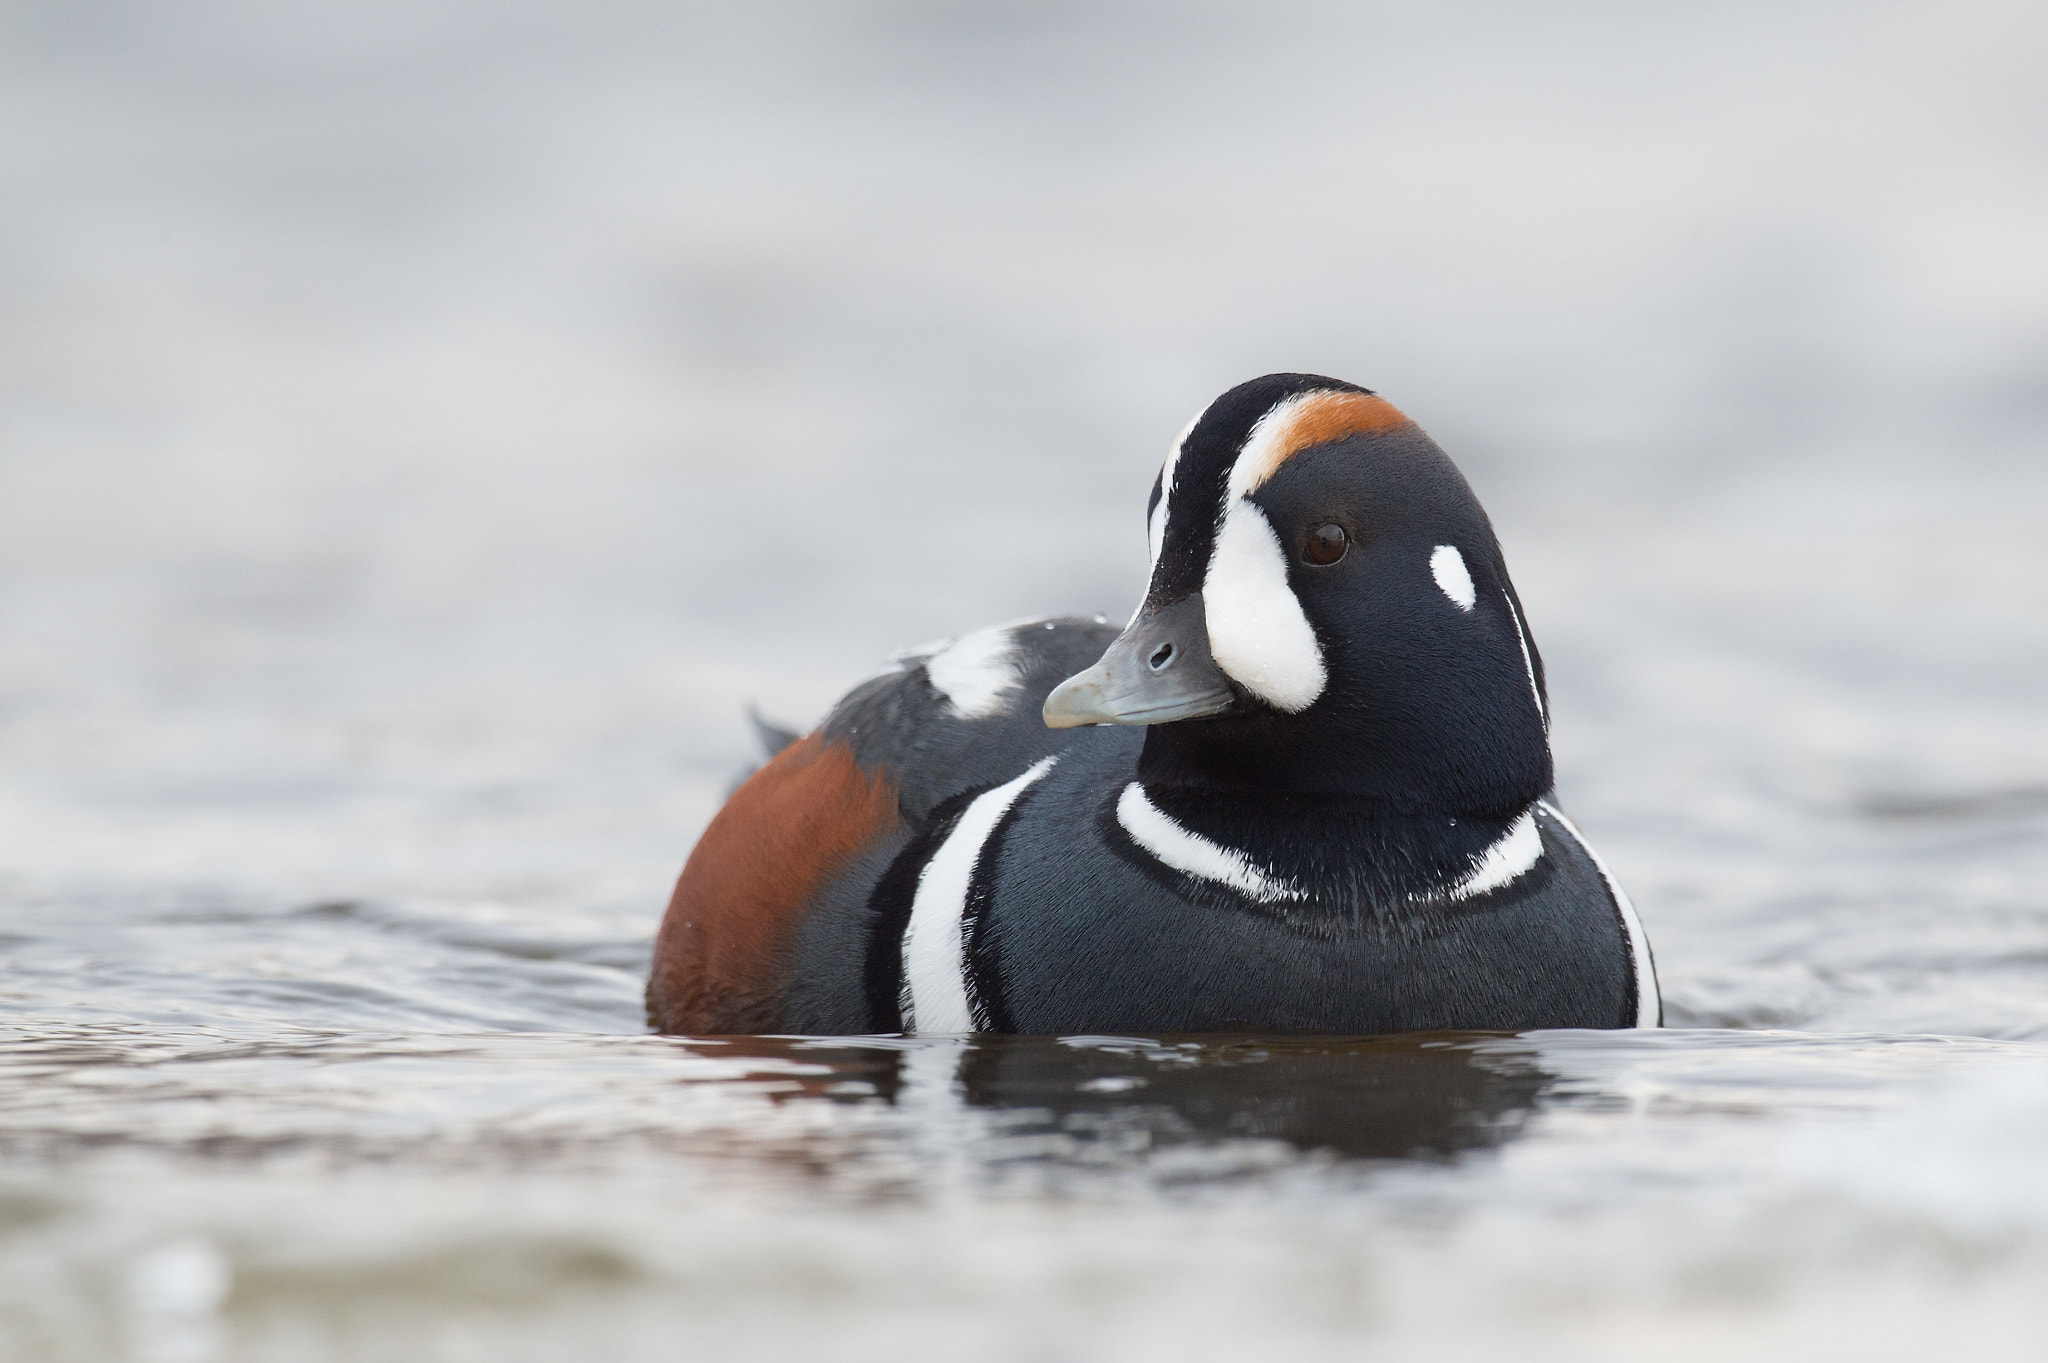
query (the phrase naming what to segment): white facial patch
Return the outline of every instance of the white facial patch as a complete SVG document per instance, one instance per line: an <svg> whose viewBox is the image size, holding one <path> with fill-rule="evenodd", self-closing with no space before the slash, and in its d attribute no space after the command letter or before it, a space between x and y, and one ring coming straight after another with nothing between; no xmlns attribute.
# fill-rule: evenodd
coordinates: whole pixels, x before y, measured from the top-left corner
<svg viewBox="0 0 2048 1363"><path fill-rule="evenodd" d="M1137 845L1168 867L1195 877L1228 886L1254 900L1267 903L1305 898L1303 892L1291 883L1254 865L1248 857L1187 829L1153 805L1138 782L1127 784L1117 801L1118 822Z"/></svg>
<svg viewBox="0 0 2048 1363"><path fill-rule="evenodd" d="M1449 897L1456 900L1468 899L1506 886L1535 866L1543 854L1543 843L1532 812L1526 812L1513 823L1505 834L1485 851L1474 870L1449 891Z"/></svg>
<svg viewBox="0 0 2048 1363"><path fill-rule="evenodd" d="M963 919L971 882L984 845L1017 798L1050 770L1059 758L1052 756L1042 759L1017 778L976 798L965 810L949 836L922 868L901 947L907 1005L904 1018L904 1030L926 1033L961 1033L975 1030L966 967Z"/></svg>
<svg viewBox="0 0 2048 1363"><path fill-rule="evenodd" d="M1462 611L1469 612L1475 607L1476 591L1462 554L1454 545L1439 545L1431 552L1430 567L1435 581L1448 598Z"/></svg>
<svg viewBox="0 0 2048 1363"><path fill-rule="evenodd" d="M1255 503L1232 497L1218 529L1203 588L1210 647L1215 663L1230 677L1276 707L1291 713L1303 710L1320 696L1328 679L1318 640L1288 582L1286 555L1265 513Z"/></svg>
<svg viewBox="0 0 2048 1363"><path fill-rule="evenodd" d="M934 688L941 692L963 718L985 718L1000 709L1005 698L1019 687L1018 650L1014 634L1015 626L1007 625L983 629L962 635L924 660L927 676Z"/></svg>

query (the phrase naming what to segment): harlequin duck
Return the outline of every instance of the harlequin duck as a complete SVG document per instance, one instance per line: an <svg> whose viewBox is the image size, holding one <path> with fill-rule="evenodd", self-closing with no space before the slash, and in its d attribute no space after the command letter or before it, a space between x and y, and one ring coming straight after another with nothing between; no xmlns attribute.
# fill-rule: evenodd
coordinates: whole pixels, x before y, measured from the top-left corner
<svg viewBox="0 0 2048 1363"><path fill-rule="evenodd" d="M1366 388L1314 375L1274 374L1234 387L1205 408L1177 439L1150 494L1150 586L1127 628L1061 617L991 628L909 655L847 695L816 730L782 748L726 802L688 858L658 936L648 998L653 1025L678 1033L1116 1033L1224 1030L1345 1032L1658 1026L1661 1006L1649 947L1629 900L1554 800L1543 670L1488 519L1454 464L1412 420Z"/></svg>

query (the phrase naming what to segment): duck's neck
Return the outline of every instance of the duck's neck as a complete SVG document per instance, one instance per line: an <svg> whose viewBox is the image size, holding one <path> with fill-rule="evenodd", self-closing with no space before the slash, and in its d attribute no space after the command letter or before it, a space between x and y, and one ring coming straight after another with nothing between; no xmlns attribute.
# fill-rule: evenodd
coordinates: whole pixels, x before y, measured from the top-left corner
<svg viewBox="0 0 2048 1363"><path fill-rule="evenodd" d="M1442 817L1506 817L1524 810L1553 785L1552 759L1541 723L1479 723L1432 731L1351 714L1292 716L1260 712L1154 726L1147 733L1137 772L1147 788L1199 790L1255 808L1301 799L1399 819Z"/></svg>
<svg viewBox="0 0 2048 1363"><path fill-rule="evenodd" d="M1442 745L1430 749L1381 744L1376 754L1293 716L1245 716L1158 726L1149 731L1137 771L1150 802L1177 824L1304 890L1312 904L1352 910L1448 893L1467 880L1494 849L1510 844L1531 807L1551 786L1551 756L1542 737L1519 751L1496 744Z"/></svg>

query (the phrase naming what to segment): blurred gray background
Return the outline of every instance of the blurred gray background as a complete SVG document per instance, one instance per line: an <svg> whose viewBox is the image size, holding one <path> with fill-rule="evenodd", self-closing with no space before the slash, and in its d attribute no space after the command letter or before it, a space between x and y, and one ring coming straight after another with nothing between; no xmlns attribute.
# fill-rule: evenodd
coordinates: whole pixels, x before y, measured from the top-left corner
<svg viewBox="0 0 2048 1363"><path fill-rule="evenodd" d="M805 725L894 647L1040 611L1127 612L1141 587L1143 497L1170 437L1216 391L1271 369L1322 371L1380 389L1459 459L1494 517L1551 672L1563 796L1637 893L1680 1021L2034 1034L2045 1028L2048 669L2048 7L2023 4L939 4L407 4L0 6L0 893L56 915L199 894L251 905L399 895L611 916L628 936L650 930L673 872L751 746L743 707Z"/></svg>

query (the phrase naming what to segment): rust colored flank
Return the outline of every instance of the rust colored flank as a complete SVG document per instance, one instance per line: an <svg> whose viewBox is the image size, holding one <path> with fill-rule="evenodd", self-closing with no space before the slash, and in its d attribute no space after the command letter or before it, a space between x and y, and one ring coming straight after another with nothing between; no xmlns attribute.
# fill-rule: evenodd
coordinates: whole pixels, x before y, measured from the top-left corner
<svg viewBox="0 0 2048 1363"><path fill-rule="evenodd" d="M682 871L657 938L649 995L650 1018L662 1032L701 1035L779 1031L777 1015L796 927L810 898L861 849L899 827L896 785L883 772L863 773L846 743L827 743L814 733L782 750L740 787L708 825Z"/></svg>

